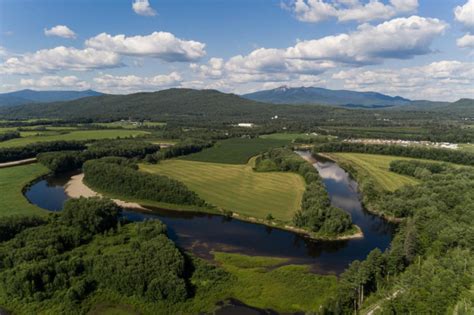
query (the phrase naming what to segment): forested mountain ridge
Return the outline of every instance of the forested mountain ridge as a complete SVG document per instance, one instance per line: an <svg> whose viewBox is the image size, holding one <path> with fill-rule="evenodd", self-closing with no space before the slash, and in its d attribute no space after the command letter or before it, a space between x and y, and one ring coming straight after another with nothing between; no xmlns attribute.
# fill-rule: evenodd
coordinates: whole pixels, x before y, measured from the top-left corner
<svg viewBox="0 0 474 315"><path fill-rule="evenodd" d="M103 95L103 93L91 90L77 91L38 91L27 89L6 93L0 94L0 106L11 106L27 104L34 103L42 103L60 101L64 101L73 100L86 97Z"/></svg>
<svg viewBox="0 0 474 315"><path fill-rule="evenodd" d="M398 96L394 97L375 92L362 92L346 90L333 90L315 87L303 87L291 88L283 86L278 88L269 90L259 91L252 93L241 95L245 98L257 101L279 104L310 104L333 105L350 107L371 108L379 108L406 105L410 104L411 100Z"/></svg>
<svg viewBox="0 0 474 315"><path fill-rule="evenodd" d="M223 93L216 90L199 90L179 88L174 88L157 92L139 93L124 95L104 95L84 98L72 101L0 107L0 118L5 119L23 119L48 118L53 119L107 121L126 119L149 120L169 122L174 121L180 121L197 125L208 125L209 123L224 124L243 122L264 123L271 122L286 128L291 123L312 125L316 123L321 124L358 124L363 123L364 126L373 125L377 126L410 121L445 121L450 119L451 115L441 116L437 113L432 111L421 111L414 115L408 111L349 109L334 106L316 105L292 105L263 103L246 99L234 94ZM460 115L452 115L455 120Z"/></svg>

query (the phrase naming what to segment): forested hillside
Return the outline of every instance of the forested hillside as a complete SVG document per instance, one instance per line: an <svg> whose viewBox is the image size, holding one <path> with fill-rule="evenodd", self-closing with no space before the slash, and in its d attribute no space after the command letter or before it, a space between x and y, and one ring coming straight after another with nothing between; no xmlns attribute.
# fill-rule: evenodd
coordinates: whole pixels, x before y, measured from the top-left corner
<svg viewBox="0 0 474 315"><path fill-rule="evenodd" d="M372 125L376 126L446 122L451 119L459 119L458 115L446 115L440 118L439 113L426 111L415 114L405 111L399 111L348 109L327 106L307 105L280 105L261 103L245 99L233 94L227 94L214 90L171 89L150 93L140 93L125 95L106 95L85 98L67 102L59 102L44 104L32 104L0 108L0 116L6 119L23 119L42 118L74 120L111 121L123 119L129 119L163 121L177 121L200 125L246 122L262 123L271 124L282 127L297 123L300 128L304 124L310 126L314 124L335 125Z"/></svg>

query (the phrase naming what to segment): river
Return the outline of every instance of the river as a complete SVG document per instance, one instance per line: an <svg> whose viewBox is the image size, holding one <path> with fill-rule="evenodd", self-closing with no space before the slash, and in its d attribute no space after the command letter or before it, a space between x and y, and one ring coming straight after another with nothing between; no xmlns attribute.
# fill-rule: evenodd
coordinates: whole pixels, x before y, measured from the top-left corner
<svg viewBox="0 0 474 315"><path fill-rule="evenodd" d="M350 214L354 223L358 225L364 234L364 238L336 241L320 241L312 240L295 233L258 224L245 222L218 215L206 214L195 212L180 212L162 209L154 209L150 212L125 209L123 215L131 221L141 221L154 218L161 220L167 225L169 237L179 246L203 258L212 258L211 251L221 251L251 255L285 257L293 264L307 264L311 266L313 271L322 274L339 274L355 259L363 260L372 249L377 248L384 250L389 245L393 232L393 226L380 218L367 212L361 204L356 182L341 168L335 162L314 160L314 164L322 178L330 196L332 205L342 208ZM30 202L42 208L52 211L61 211L64 203L68 198L64 191L64 186L74 173L65 173L46 178L34 184L26 191L25 195ZM310 154L303 152L296 152L301 155Z"/></svg>

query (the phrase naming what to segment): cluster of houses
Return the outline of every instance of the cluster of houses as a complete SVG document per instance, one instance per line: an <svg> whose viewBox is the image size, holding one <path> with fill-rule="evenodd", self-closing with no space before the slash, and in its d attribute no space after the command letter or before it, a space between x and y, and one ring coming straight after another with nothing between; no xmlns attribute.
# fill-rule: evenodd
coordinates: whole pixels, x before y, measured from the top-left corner
<svg viewBox="0 0 474 315"><path fill-rule="evenodd" d="M355 143L374 144L391 144L405 146L419 145L420 146L427 146L439 148L452 149L458 149L458 144L446 142L442 142L420 141L414 141L395 139L396 140L390 139L346 139L345 142Z"/></svg>

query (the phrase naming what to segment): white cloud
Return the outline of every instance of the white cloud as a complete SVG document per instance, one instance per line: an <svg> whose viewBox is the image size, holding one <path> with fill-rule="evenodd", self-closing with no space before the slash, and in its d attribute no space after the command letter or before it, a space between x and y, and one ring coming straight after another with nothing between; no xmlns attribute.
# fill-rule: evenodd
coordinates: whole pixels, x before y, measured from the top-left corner
<svg viewBox="0 0 474 315"><path fill-rule="evenodd" d="M101 51L91 48L87 48L82 50L71 47L60 46L50 49L45 49L32 53L28 53L20 56L10 57L0 64L0 74L29 74L51 72L63 70L70 70L81 71L117 67L121 65L119 55L113 52L105 51Z"/></svg>
<svg viewBox="0 0 474 315"><path fill-rule="evenodd" d="M132 4L133 11L137 14L139 15L146 16L155 16L157 15L156 11L152 8L151 7L148 0L135 0Z"/></svg>
<svg viewBox="0 0 474 315"><path fill-rule="evenodd" d="M47 36L56 36L64 38L68 38L72 39L77 37L76 36L75 32L71 30L71 29L64 25L58 25L48 29L44 28L44 34Z"/></svg>
<svg viewBox="0 0 474 315"><path fill-rule="evenodd" d="M358 0L335 0L331 1L323 0L291 0L285 7L290 9L300 21L317 23L332 18L342 22L351 21L367 22L367 21L388 19L398 15L415 12L418 7L418 0L390 0L390 4L385 4L378 0L372 0L362 2Z"/></svg>
<svg viewBox="0 0 474 315"><path fill-rule="evenodd" d="M474 30L474 0L469 0L462 6L457 6L454 10L455 19L459 22L463 24L464 24L465 27L469 29Z"/></svg>
<svg viewBox="0 0 474 315"><path fill-rule="evenodd" d="M198 73L203 76L206 77L221 77L223 73L224 64L224 60L221 58L211 58L208 63L208 65L202 65L196 64L194 63L190 65L191 70Z"/></svg>
<svg viewBox="0 0 474 315"><path fill-rule="evenodd" d="M24 87L42 90L43 89L49 90L54 89L75 89L73 90L82 89L86 89L90 88L90 84L82 80L75 76L43 76L36 79L20 79L20 85Z"/></svg>
<svg viewBox="0 0 474 315"><path fill-rule="evenodd" d="M107 73L93 79L96 85L99 90L111 93L121 93L119 94L141 91L154 91L160 89L179 86L182 79L181 75L176 72L172 72L163 76L162 74L150 77L142 77L134 75L114 76Z"/></svg>
<svg viewBox="0 0 474 315"><path fill-rule="evenodd" d="M344 88L365 91L376 91L392 95L400 95L414 99L421 99L444 100L454 101L462 97L468 97L472 98L474 94L474 63L451 60L446 60L431 63L427 65L397 69L377 69L373 70L355 69L341 71L334 74L331 79L341 80L343 84Z"/></svg>
<svg viewBox="0 0 474 315"><path fill-rule="evenodd" d="M374 26L367 24L360 25L357 30L351 33L324 37L320 39L304 41L298 43L293 47L288 48L286 52L287 56L291 58L297 58L311 60L326 59L351 64L372 64L379 63L384 59L388 58L399 59L407 59L417 55L422 55L430 52L430 45L435 38L443 33L447 26L446 23L437 19L414 16L406 18L397 18Z"/></svg>
<svg viewBox="0 0 474 315"><path fill-rule="evenodd" d="M457 46L461 48L469 48L474 49L474 35L468 34L467 34L462 37L458 39L457 40Z"/></svg>
<svg viewBox="0 0 474 315"><path fill-rule="evenodd" d="M140 35L128 37L122 34L120 35L112 36L106 33L102 33L87 40L85 44L89 47L101 50L111 51L120 54L134 56L145 56L157 58L170 62L183 61L194 61L199 59L205 55L205 44L191 40L183 40L176 37L172 34L167 32L153 32L152 34L143 36Z"/></svg>

